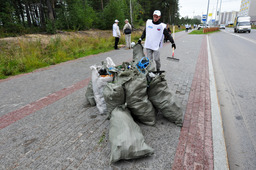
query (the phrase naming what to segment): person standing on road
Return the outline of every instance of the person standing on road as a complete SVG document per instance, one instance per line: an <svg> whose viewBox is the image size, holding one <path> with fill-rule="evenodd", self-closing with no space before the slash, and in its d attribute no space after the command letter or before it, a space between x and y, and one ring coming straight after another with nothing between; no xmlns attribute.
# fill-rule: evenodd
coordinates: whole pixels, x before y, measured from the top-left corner
<svg viewBox="0 0 256 170"><path fill-rule="evenodd" d="M126 48L126 49L130 49L131 47L131 36L132 28L130 24L129 25L129 21L127 18L125 21L125 24L123 28L123 33L125 34Z"/></svg>
<svg viewBox="0 0 256 170"><path fill-rule="evenodd" d="M187 23L185 26L186 30L186 32L188 32L189 26Z"/></svg>
<svg viewBox="0 0 256 170"><path fill-rule="evenodd" d="M119 21L116 19L114 24L113 25L113 35L115 38L115 42L114 49L119 50L118 45L119 40L121 36L119 27L118 25Z"/></svg>
<svg viewBox="0 0 256 170"><path fill-rule="evenodd" d="M153 20L149 19L148 19L146 23L146 28L145 28L141 37L138 42L140 45L141 43L141 42L146 36L145 45L147 57L151 60L153 60L153 54L156 65L157 72L158 71L160 71L161 64L160 61L160 55L159 48L162 47L164 38L165 37L172 43L172 47L176 50L176 46L172 37L168 32L166 28L166 24L162 23L161 23L160 19L161 17L161 13L159 10L155 10L153 13Z"/></svg>

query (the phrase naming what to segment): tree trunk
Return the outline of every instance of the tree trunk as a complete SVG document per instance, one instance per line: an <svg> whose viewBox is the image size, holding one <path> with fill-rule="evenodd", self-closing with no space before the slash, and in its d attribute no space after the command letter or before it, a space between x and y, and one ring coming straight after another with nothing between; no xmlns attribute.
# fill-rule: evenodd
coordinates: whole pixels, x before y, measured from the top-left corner
<svg viewBox="0 0 256 170"><path fill-rule="evenodd" d="M102 10L102 12L104 8L103 4L103 0L101 0L101 4Z"/></svg>
<svg viewBox="0 0 256 170"><path fill-rule="evenodd" d="M28 26L31 27L31 21L30 14L28 6L28 2L25 3L26 14Z"/></svg>
<svg viewBox="0 0 256 170"><path fill-rule="evenodd" d="M31 4L29 4L29 8L30 12L33 25L36 26L36 24L33 10L31 6Z"/></svg>
<svg viewBox="0 0 256 170"><path fill-rule="evenodd" d="M54 14L52 5L51 0L46 0L46 2L48 9L48 15L50 20L53 21L54 21Z"/></svg>
<svg viewBox="0 0 256 170"><path fill-rule="evenodd" d="M42 0L40 0L39 10L40 16L40 24L42 29L45 29L45 14L42 6L43 6Z"/></svg>
<svg viewBox="0 0 256 170"><path fill-rule="evenodd" d="M20 0L18 0L19 9L20 13L23 26L25 27L24 15L23 12L23 7Z"/></svg>

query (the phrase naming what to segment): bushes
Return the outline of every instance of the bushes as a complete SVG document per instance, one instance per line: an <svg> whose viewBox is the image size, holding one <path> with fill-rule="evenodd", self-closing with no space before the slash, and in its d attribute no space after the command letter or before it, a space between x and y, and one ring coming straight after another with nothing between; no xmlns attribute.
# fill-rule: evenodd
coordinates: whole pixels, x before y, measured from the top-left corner
<svg viewBox="0 0 256 170"><path fill-rule="evenodd" d="M107 51L112 50L114 45L114 39L110 33L111 31L97 35L90 36L82 34L75 34L71 36L67 39L56 36L48 42L44 40L39 39L35 40L25 40L17 39L17 41L11 43L3 42L5 41L0 42L0 80L9 76L27 72L43 67L74 59L85 56ZM132 37L132 41L137 42L142 33L143 32L133 32ZM125 36L122 35L119 44L125 44ZM109 35L107 36L102 36L102 34Z"/></svg>
<svg viewBox="0 0 256 170"><path fill-rule="evenodd" d="M210 32L219 31L219 27L213 27L211 28L204 28L203 31L204 34Z"/></svg>

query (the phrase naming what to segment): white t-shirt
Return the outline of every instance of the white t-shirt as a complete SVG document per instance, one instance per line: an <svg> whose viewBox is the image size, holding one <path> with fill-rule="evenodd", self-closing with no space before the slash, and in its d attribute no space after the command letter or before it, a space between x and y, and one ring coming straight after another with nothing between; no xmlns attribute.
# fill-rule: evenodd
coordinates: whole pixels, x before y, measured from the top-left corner
<svg viewBox="0 0 256 170"><path fill-rule="evenodd" d="M113 36L116 37L120 37L121 36L120 32L119 27L115 22L113 25Z"/></svg>
<svg viewBox="0 0 256 170"><path fill-rule="evenodd" d="M146 25L146 35L145 48L147 48L153 50L157 50L161 47L162 47L164 38L163 31L164 33L164 28L166 28L166 24L162 23L157 25L155 24L153 24L152 20L147 20Z"/></svg>

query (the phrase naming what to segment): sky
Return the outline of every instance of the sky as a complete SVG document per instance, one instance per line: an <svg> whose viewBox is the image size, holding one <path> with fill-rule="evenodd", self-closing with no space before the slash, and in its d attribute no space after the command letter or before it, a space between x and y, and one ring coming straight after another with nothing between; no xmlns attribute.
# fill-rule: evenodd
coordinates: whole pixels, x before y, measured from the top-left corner
<svg viewBox="0 0 256 170"><path fill-rule="evenodd" d="M181 17L183 17L187 16L190 18L192 18L194 16L198 15L202 16L202 14L207 14L207 10L208 0L183 0L179 0L179 8L180 8L179 12ZM213 0L209 0L210 1L209 5L209 9L208 13L213 13L212 18L213 19L215 19L216 8L217 6L217 1L218 1L218 9L220 6L220 2L222 1L221 10L221 12L225 12L238 11L240 10L241 0Z"/></svg>

